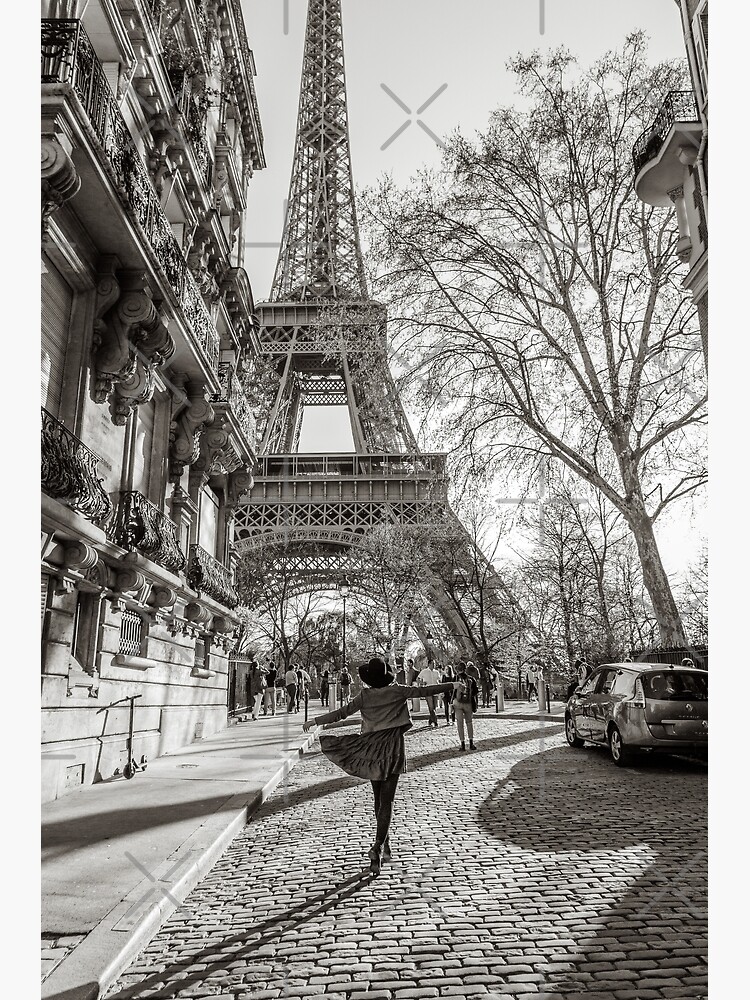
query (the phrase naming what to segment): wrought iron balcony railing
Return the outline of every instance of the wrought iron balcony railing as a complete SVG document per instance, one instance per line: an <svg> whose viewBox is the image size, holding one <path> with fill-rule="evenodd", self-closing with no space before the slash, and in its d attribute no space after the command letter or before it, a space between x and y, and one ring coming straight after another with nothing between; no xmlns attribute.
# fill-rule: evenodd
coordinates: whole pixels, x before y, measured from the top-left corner
<svg viewBox="0 0 750 1000"><path fill-rule="evenodd" d="M186 576L189 585L199 593L204 593L226 607L232 609L236 607L239 602L239 596L232 583L230 571L219 561L213 557L199 545L193 544L190 548L190 556Z"/></svg>
<svg viewBox="0 0 750 1000"><path fill-rule="evenodd" d="M112 540L117 544L130 550L136 550L171 571L177 572L185 568L186 560L180 547L176 526L160 509L137 491L126 491L121 493L114 528L111 534Z"/></svg>
<svg viewBox="0 0 750 1000"><path fill-rule="evenodd" d="M125 192L127 209L140 225L153 252L181 306L189 326L210 368L215 371L219 355L219 336L180 247L161 208L159 199L97 57L80 20L74 19L42 19L41 83L69 84L77 96L99 141L117 187Z"/></svg>
<svg viewBox="0 0 750 1000"><path fill-rule="evenodd" d="M241 383L232 365L226 362L221 362L218 369L221 388L219 392L212 395L211 402L228 404L233 412L245 436L254 448L256 441L256 419Z"/></svg>
<svg viewBox="0 0 750 1000"><path fill-rule="evenodd" d="M42 489L50 496L64 502L72 509L82 514L97 525L104 525L112 515L113 505L97 474L99 457L86 446L58 420L42 407L41 473Z"/></svg>
<svg viewBox="0 0 750 1000"><path fill-rule="evenodd" d="M672 91L668 93L657 116L651 125L640 135L633 148L633 159L634 173L636 177L646 163L655 158L661 149L671 129L676 122L699 122L699 117L693 91Z"/></svg>

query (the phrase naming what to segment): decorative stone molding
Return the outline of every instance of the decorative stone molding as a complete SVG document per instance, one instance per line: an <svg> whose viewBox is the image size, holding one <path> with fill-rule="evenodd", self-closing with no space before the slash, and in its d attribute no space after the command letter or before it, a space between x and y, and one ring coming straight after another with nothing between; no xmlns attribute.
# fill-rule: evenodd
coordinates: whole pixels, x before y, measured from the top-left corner
<svg viewBox="0 0 750 1000"><path fill-rule="evenodd" d="M155 370L173 355L175 345L153 302L144 271L121 272L118 280L112 271L110 261L110 270L101 275L97 291L99 300L95 325L95 378L94 399L101 404L110 398L113 422L121 426L125 423L132 408L150 400L153 394Z"/></svg>
<svg viewBox="0 0 750 1000"><path fill-rule="evenodd" d="M56 136L46 134L41 141L41 189L42 245L48 241L49 217L79 191L81 184L81 180L69 153L65 150Z"/></svg>
<svg viewBox="0 0 750 1000"><path fill-rule="evenodd" d="M196 602L189 602L185 608L184 615L188 622L201 627L201 630L206 630L211 622L211 612L204 606Z"/></svg>
<svg viewBox="0 0 750 1000"><path fill-rule="evenodd" d="M234 471L229 475L227 485L227 508L233 512L239 505L241 497L252 489L254 482L253 476L247 467L245 467Z"/></svg>
<svg viewBox="0 0 750 1000"><path fill-rule="evenodd" d="M99 554L93 547L82 541L78 541L65 546L63 553L63 562L57 576L58 582L56 589L57 594L71 593L85 578L87 573L93 570L99 562Z"/></svg>
<svg viewBox="0 0 750 1000"><path fill-rule="evenodd" d="M170 429L170 479L177 484L182 477L185 467L194 464L200 456L201 436L205 427L213 422L215 413L208 399L208 394L204 385L190 385L184 400L173 418ZM173 380L182 388L185 383L185 376L173 376Z"/></svg>
<svg viewBox="0 0 750 1000"><path fill-rule="evenodd" d="M152 583L146 578L144 574L132 567L127 567L117 572L115 579L114 596L118 603L126 599L143 607L147 605L152 589Z"/></svg>

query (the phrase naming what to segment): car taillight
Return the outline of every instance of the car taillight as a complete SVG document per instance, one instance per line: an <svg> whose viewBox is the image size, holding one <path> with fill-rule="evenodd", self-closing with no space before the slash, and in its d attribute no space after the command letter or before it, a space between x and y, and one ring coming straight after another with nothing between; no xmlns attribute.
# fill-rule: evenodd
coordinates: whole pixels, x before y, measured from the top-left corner
<svg viewBox="0 0 750 1000"><path fill-rule="evenodd" d="M635 686L635 692L631 702L634 707L645 708L646 704L645 697L641 681L640 679L636 679Z"/></svg>

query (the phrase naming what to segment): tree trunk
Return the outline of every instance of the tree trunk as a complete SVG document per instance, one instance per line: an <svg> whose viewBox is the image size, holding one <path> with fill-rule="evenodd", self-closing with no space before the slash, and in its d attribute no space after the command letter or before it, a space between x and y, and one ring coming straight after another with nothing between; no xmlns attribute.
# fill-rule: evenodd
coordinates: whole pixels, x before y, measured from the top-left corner
<svg viewBox="0 0 750 1000"><path fill-rule="evenodd" d="M652 522L640 498L632 502L626 516L635 538L643 574L643 581L650 597L660 632L660 638L662 646L687 646L687 640L681 619L658 548Z"/></svg>

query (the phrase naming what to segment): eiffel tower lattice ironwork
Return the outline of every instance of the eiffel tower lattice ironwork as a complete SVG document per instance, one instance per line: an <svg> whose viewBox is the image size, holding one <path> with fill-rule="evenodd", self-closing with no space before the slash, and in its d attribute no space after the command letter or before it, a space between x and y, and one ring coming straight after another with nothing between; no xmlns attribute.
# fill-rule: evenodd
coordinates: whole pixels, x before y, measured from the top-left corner
<svg viewBox="0 0 750 1000"><path fill-rule="evenodd" d="M340 0L309 0L295 149L285 225L269 302L258 304L260 359L279 382L268 409L253 486L236 511L235 537L239 554L273 538L297 546L301 587L334 587L343 573L355 578L361 567L361 544L366 533L378 525L443 526L456 520L448 504L445 454L420 452L387 363L386 308L369 296L359 236L351 164ZM299 453L299 437L305 407L345 404L351 423L354 453ZM439 579L431 587L434 606L455 636L467 631L451 608ZM429 632L429 613L421 616L413 611L417 631ZM472 648L470 636L464 635L465 645Z"/></svg>

